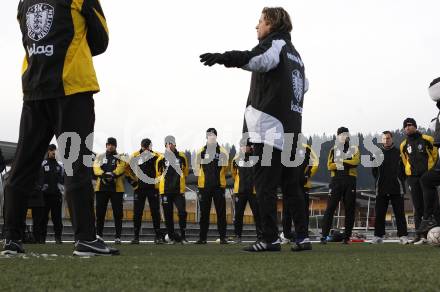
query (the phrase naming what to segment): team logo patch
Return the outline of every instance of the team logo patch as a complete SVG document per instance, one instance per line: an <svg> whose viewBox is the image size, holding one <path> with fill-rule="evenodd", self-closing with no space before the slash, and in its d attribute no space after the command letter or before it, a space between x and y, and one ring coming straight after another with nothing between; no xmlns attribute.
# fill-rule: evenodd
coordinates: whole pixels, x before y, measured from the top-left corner
<svg viewBox="0 0 440 292"><path fill-rule="evenodd" d="M303 98L304 84L303 78L301 73L299 70L295 70L292 72L292 76L293 90L294 96L298 103L301 102L302 98Z"/></svg>
<svg viewBox="0 0 440 292"><path fill-rule="evenodd" d="M410 155L412 152L412 147L409 145L407 148L407 151Z"/></svg>
<svg viewBox="0 0 440 292"><path fill-rule="evenodd" d="M45 37L50 31L53 22L54 16L54 9L51 5L44 3L40 3L34 5L29 8L26 14L26 22L28 31L28 35L31 39L35 41L39 41Z"/></svg>

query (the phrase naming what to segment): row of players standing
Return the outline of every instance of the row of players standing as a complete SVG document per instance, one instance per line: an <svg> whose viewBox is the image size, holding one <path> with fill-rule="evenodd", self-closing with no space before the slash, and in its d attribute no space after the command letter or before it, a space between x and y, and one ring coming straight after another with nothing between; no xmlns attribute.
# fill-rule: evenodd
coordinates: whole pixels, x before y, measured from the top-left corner
<svg viewBox="0 0 440 292"><path fill-rule="evenodd" d="M164 141L165 149L163 155L152 150L152 143L150 139L142 140L140 150L132 154L127 163L117 152L117 142L115 138L108 138L106 145L106 152L96 157L93 170L97 179L96 188L96 213L97 235L103 237L104 225L108 202L111 201L115 223L115 242L120 243L122 228L124 181L126 177L134 188L134 238L131 243L139 243L143 211L147 199L149 204L155 233L155 243L162 243L160 204L162 204L167 232L171 242L187 243L186 236L187 214L184 194L186 190L186 178L189 173L189 165L185 153L177 151L175 137L167 136ZM433 218L434 214L439 214L438 202L423 201L423 187L429 185L429 172L436 163L438 155L437 148L433 146L433 138L417 131L417 125L414 119L408 118L402 124L407 137L400 146L400 150L394 145L392 133L388 131L383 132L380 152L373 155L383 155L383 164L372 169L376 184L376 216L373 243L381 243L385 234L385 217L388 206L391 201L396 220L398 235L402 244L409 243L404 207L405 180L409 187L414 208L415 228L419 229L422 221L429 225L432 221L440 218ZM356 146L350 146L348 129L342 126L337 132L338 141L328 155L328 169L331 173L331 181L327 206L322 223L322 234L321 243L325 243L332 227L333 217L338 204L342 200L345 211L345 225L344 244L349 242L354 224L355 215L357 166L360 162L360 153ZM217 142L217 132L213 127L206 131L207 144L197 154L196 164L200 166L198 178L199 200L201 210L199 244L206 244L211 204L213 200L216 209L218 229L221 243L227 243L226 234L226 203L225 199L226 175L228 168L228 154ZM34 226L34 235L37 242L43 243L46 237L49 212L54 223L55 241L61 243L62 221L61 217L63 173L62 166L55 159L56 145L49 145L47 159L43 162L38 185L43 203L40 208L33 208ZM240 143L240 154L232 160L231 171L234 181L233 197L235 204L234 228L237 242L241 242L244 212L248 202L253 213L258 239L262 236L258 202L255 195L252 167L246 167L252 154L252 146L245 138ZM298 152L301 157L300 181L303 188L307 218L309 214L309 191L311 187L311 178L318 170L318 157L309 145L304 144ZM287 191L283 190L283 212L282 221L284 238L293 240L292 225L295 214L288 208L291 197L287 196ZM180 234L174 231L174 205L178 211ZM426 231L417 233L414 243L421 244L426 242ZM209 159L208 145L214 145L214 156L209 163L202 163L202 159ZM142 178L160 178L155 183ZM425 187L425 192L429 192L429 188Z"/></svg>

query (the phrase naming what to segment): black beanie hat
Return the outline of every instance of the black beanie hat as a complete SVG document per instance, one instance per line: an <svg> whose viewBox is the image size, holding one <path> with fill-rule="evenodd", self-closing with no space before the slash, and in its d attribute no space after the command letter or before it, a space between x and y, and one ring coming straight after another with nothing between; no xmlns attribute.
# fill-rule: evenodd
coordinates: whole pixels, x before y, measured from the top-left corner
<svg viewBox="0 0 440 292"><path fill-rule="evenodd" d="M412 118L406 118L403 123L403 128L405 128L407 124L411 124L415 126L417 129L417 124L415 120Z"/></svg>
<svg viewBox="0 0 440 292"><path fill-rule="evenodd" d="M112 137L109 137L107 140L106 146L107 145L115 145L113 146L117 147L117 142L116 138Z"/></svg>
<svg viewBox="0 0 440 292"><path fill-rule="evenodd" d="M142 140L141 143L141 147L148 148L151 144L151 140L147 138L146 138Z"/></svg>
<svg viewBox="0 0 440 292"><path fill-rule="evenodd" d="M50 144L48 147L48 151L55 151L57 148L55 144Z"/></svg>
<svg viewBox="0 0 440 292"><path fill-rule="evenodd" d="M349 129L346 127L339 127L337 130L337 135L339 135L343 133L349 133Z"/></svg>
<svg viewBox="0 0 440 292"><path fill-rule="evenodd" d="M210 128L208 129L207 129L206 133L209 134L207 133L212 133L216 135L217 137L217 130L214 128Z"/></svg>

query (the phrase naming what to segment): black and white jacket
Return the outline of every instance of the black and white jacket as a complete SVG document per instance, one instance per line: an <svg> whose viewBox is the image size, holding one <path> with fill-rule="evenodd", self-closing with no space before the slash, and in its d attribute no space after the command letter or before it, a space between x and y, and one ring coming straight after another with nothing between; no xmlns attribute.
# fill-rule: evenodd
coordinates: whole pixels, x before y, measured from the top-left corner
<svg viewBox="0 0 440 292"><path fill-rule="evenodd" d="M284 133L300 133L301 129L304 93L308 90L308 83L305 77L304 65L299 54L291 42L290 34L274 32L269 35L250 51L230 51L223 54L225 58L224 65L228 67L238 67L252 72L251 84L245 112L245 118L243 132L249 132L251 142L268 144L282 151L284 144Z"/></svg>

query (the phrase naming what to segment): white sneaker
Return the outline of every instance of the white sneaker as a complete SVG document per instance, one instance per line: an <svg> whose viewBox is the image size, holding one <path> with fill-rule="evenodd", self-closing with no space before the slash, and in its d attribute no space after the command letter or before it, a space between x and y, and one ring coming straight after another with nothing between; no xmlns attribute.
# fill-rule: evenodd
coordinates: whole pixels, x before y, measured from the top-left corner
<svg viewBox="0 0 440 292"><path fill-rule="evenodd" d="M114 242L115 244L120 245L121 243L121 239L119 238L115 238Z"/></svg>
<svg viewBox="0 0 440 292"><path fill-rule="evenodd" d="M419 240L414 242L414 245L422 245L427 244L427 239L423 237L422 236Z"/></svg>
<svg viewBox="0 0 440 292"><path fill-rule="evenodd" d="M371 244L383 244L383 239L382 237L374 236L370 243Z"/></svg>
<svg viewBox="0 0 440 292"><path fill-rule="evenodd" d="M399 239L399 244L404 245L405 245L409 244L409 240L407 236L401 236Z"/></svg>
<svg viewBox="0 0 440 292"><path fill-rule="evenodd" d="M286 239L283 232L282 232L279 237L280 237L281 243L282 245L289 244L290 242L290 241L287 237Z"/></svg>

